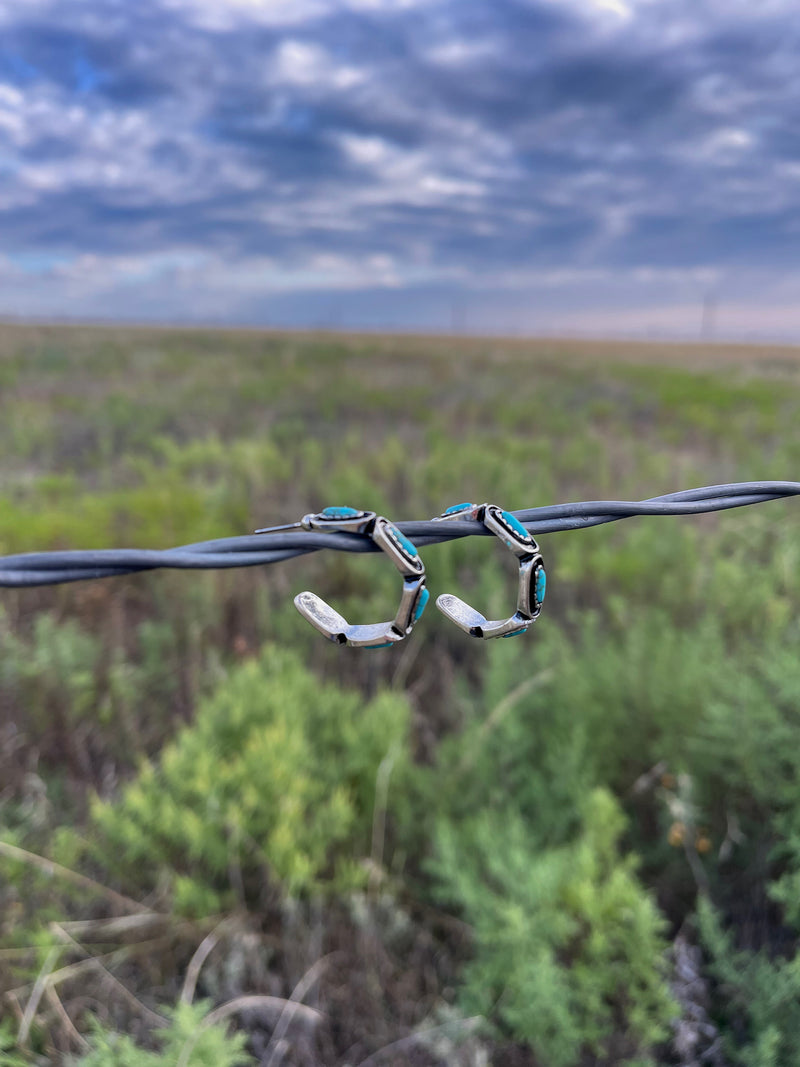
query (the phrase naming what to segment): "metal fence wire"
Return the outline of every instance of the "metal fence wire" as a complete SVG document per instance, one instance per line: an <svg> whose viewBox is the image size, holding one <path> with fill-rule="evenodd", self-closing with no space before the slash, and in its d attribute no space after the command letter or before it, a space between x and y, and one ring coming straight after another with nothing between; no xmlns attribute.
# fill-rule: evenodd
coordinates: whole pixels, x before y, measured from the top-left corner
<svg viewBox="0 0 800 1067"><path fill-rule="evenodd" d="M308 530L297 526L272 528L256 534L205 541L164 550L132 549L76 550L27 553L0 557L0 587L23 587L59 584L74 581L112 577L162 568L209 569L267 565L326 549L349 552L380 552L371 537L351 533ZM511 512L531 534L540 535L587 528L636 516L690 515L725 510L800 495L800 481L762 481L725 484L680 491L639 501L596 500L530 508ZM443 522L410 520L393 523L418 548L469 536L493 536L483 523L472 520Z"/></svg>

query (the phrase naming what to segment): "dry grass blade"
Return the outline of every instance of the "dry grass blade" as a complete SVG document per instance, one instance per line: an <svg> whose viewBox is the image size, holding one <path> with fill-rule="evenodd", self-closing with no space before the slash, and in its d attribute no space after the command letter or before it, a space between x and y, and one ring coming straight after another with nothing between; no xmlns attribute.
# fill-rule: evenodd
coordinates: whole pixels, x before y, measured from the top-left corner
<svg viewBox="0 0 800 1067"><path fill-rule="evenodd" d="M470 749L466 752L458 768L458 774L462 774L472 766L480 746L490 732L498 726L505 716L520 699L551 681L556 673L551 669L547 669L519 684L496 705L481 726Z"/></svg>
<svg viewBox="0 0 800 1067"><path fill-rule="evenodd" d="M139 913L109 918L60 921L59 926L73 936L83 941L92 940L108 942L131 935L138 936L167 928L172 930L191 924L178 922L170 916L162 913L144 911Z"/></svg>
<svg viewBox="0 0 800 1067"><path fill-rule="evenodd" d="M119 948L107 953L93 956L81 945L80 950L84 955L90 957L77 962L66 965L51 973L47 984L55 986L77 977L98 964L111 966L129 959L147 950L154 952L171 944L171 938L161 938ZM28 983L5 993L6 997L23 995L32 988L34 983Z"/></svg>
<svg viewBox="0 0 800 1067"><path fill-rule="evenodd" d="M391 680L391 689L398 691L404 691L406 682L409 674L418 657L423 646L420 642L413 643L409 642L402 652L399 659Z"/></svg>
<svg viewBox="0 0 800 1067"><path fill-rule="evenodd" d="M234 999L216 1009L204 1018L193 1035L184 1045L175 1067L186 1067L192 1052L203 1031L229 1017L242 1011L264 1009L273 1012L282 1012L289 1002L285 999L266 995L246 995ZM308 1023L316 1025L325 1017L321 1012L302 1004L294 1004L294 1015L299 1016Z"/></svg>
<svg viewBox="0 0 800 1067"><path fill-rule="evenodd" d="M308 992L317 981L336 953L332 953L320 959L308 969L293 990L288 1001L282 1011L262 1060L266 1067L272 1067L273 1062L280 1042L287 1032L302 1001Z"/></svg>
<svg viewBox="0 0 800 1067"><path fill-rule="evenodd" d="M377 889L382 877L383 856L385 837L385 828L389 781L398 753L398 746L393 746L380 763L376 774L371 847L371 857L369 879L369 891L372 895Z"/></svg>
<svg viewBox="0 0 800 1067"><path fill-rule="evenodd" d="M206 960L218 943L224 930L231 925L231 919L225 919L203 939L193 955L188 965L180 998L182 1003L192 1004L200 972Z"/></svg>
<svg viewBox="0 0 800 1067"><path fill-rule="evenodd" d="M0 855L18 862L22 862L35 867L50 876L54 875L108 899L124 909L142 913L150 913L151 909L90 878L27 850L0 840Z"/></svg>
<svg viewBox="0 0 800 1067"><path fill-rule="evenodd" d="M398 1052L409 1046L452 1028L466 1028L473 1029L485 1020L480 1016L475 1016L460 1020L456 1020L422 1031L416 1032L389 1044L381 1048L359 1063L356 1067L374 1067L385 1054Z"/></svg>
<svg viewBox="0 0 800 1067"><path fill-rule="evenodd" d="M37 950L35 946L20 946L11 948L0 949L0 959L15 959L29 955L34 954Z"/></svg>
<svg viewBox="0 0 800 1067"><path fill-rule="evenodd" d="M84 962L85 967L97 970L106 982L112 985L135 1010L150 1021L153 1026L162 1027L168 1024L168 1019L149 1008L130 991L103 963L99 957L94 956L57 923L52 923L51 927L58 936L76 950L88 958ZM124 959L127 954L124 948L113 955L117 956L121 954Z"/></svg>
<svg viewBox="0 0 800 1067"><path fill-rule="evenodd" d="M46 995L48 1002L55 1011L61 1020L65 1031L69 1038L84 1052L89 1052L90 1045L77 1029L58 995L57 991L52 983L48 983L46 991Z"/></svg>
<svg viewBox="0 0 800 1067"><path fill-rule="evenodd" d="M19 1046L26 1046L31 1026L40 1002L46 988L56 961L63 949L55 945L48 953L37 976L23 1014L18 1031L17 1042Z"/></svg>

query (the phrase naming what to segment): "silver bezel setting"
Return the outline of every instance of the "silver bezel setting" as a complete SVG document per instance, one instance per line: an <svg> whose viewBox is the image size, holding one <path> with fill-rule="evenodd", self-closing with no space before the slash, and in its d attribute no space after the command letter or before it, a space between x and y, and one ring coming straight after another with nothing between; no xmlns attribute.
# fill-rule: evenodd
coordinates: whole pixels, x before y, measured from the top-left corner
<svg viewBox="0 0 800 1067"><path fill-rule="evenodd" d="M355 515L344 518L340 518L319 513L304 515L299 524L305 529L323 531L334 530L338 532L365 533L377 517L376 512L360 511Z"/></svg>

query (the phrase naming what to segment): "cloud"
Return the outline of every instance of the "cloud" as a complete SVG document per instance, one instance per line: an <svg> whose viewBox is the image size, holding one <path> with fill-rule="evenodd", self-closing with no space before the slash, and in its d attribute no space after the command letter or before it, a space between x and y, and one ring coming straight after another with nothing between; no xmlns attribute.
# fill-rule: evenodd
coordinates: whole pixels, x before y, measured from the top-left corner
<svg viewBox="0 0 800 1067"><path fill-rule="evenodd" d="M271 57L270 65L270 79L275 84L309 90L319 93L348 89L362 82L365 75L356 66L345 64L336 64L324 48L319 45L299 40L289 39L281 42Z"/></svg>
<svg viewBox="0 0 800 1067"><path fill-rule="evenodd" d="M164 0L164 6L183 15L188 21L207 29L218 30L235 29L244 23L282 28L304 25L313 20L336 15L349 11L376 15L400 12L425 4L429 5L437 0Z"/></svg>
<svg viewBox="0 0 800 1067"><path fill-rule="evenodd" d="M647 307L679 298L677 276L696 294L711 269L717 286L735 286L741 277L781 277L793 260L800 210L800 39L792 32L793 0L673 0L311 0L111 0L101 8L89 0L0 1L0 213L6 269L0 277L0 313L22 307L136 315L149 309L166 318L190 313L189 288L204 292L203 306L224 317L296 313L310 321L336 300L357 319L357 299L372 301L408 325L437 299L442 316L459 296L525 315L524 291L563 293L578 308L592 305L599 277L614 307L622 292L607 280L616 274L633 301L643 300L641 278L656 278Z"/></svg>

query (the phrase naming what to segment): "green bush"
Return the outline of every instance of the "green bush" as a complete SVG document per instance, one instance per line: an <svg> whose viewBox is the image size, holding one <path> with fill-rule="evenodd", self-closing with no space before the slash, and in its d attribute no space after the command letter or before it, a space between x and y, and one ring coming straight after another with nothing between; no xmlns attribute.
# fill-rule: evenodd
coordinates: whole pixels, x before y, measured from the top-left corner
<svg viewBox="0 0 800 1067"><path fill-rule="evenodd" d="M59 620L55 614L39 613L29 633L14 632L0 604L0 694L24 715L24 731L50 741L50 745L41 745L46 757L55 758L60 771L91 780L97 749L104 748L122 765L131 765L137 754L163 739L164 724L153 712L153 706L171 701L176 689L177 633L165 622L145 620L139 623L133 635L137 648L130 654L111 634L94 634L74 619Z"/></svg>
<svg viewBox="0 0 800 1067"><path fill-rule="evenodd" d="M605 1062L646 1061L654 1046L666 1036L666 1025L674 1010L664 982L663 919L636 878L634 858L619 856L618 844L625 822L616 800L605 790L594 790L587 799L577 839L559 848L541 849L526 820L518 814L487 812L458 824L440 824L434 868L443 900L458 904L474 931L474 958L465 969L462 999L466 1011L493 1018L514 1039L528 1042L540 1060L552 1067L572 1067L588 1053Z"/></svg>
<svg viewBox="0 0 800 1067"><path fill-rule="evenodd" d="M107 868L139 883L162 872L174 889L177 908L195 913L215 910L233 885L273 879L290 895L360 885L365 877L361 860L368 854L378 765L390 751L401 765L405 759L408 707L403 698L385 692L366 704L357 694L319 683L294 655L267 648L260 657L234 669L211 697L200 706L194 724L183 729L164 750L158 767L147 762L117 799L92 804L98 854Z"/></svg>
<svg viewBox="0 0 800 1067"><path fill-rule="evenodd" d="M536 827L542 844L560 844L574 828L577 809L589 789L601 784L630 799L637 780L658 765L672 777L690 776L696 820L719 847L732 831L723 856L726 862L739 857L740 874L779 839L783 842L772 869L800 869L800 814L796 785L800 767L800 669L793 647L795 628L785 627L766 650L745 635L732 643L713 616L677 629L661 608L629 607L621 625L588 611L574 617L563 627L548 619L532 636L530 647L503 641L487 650L481 690L464 694L466 724L460 735L444 740L439 752L439 793L449 787L455 812L481 805L512 802ZM635 831L637 847L657 852L659 844L653 836L653 816L666 811L657 776L650 794L635 794L639 816L649 815Z"/></svg>
<svg viewBox="0 0 800 1067"><path fill-rule="evenodd" d="M710 969L717 982L716 1003L724 1034L725 1051L733 1062L749 1067L798 1067L800 1060L800 954L773 959L764 951L736 950L732 934L724 929L719 915L705 896L698 906L698 921L703 944L710 957Z"/></svg>
<svg viewBox="0 0 800 1067"><path fill-rule="evenodd" d="M84 631L73 619L60 624L52 614L41 614L36 618L31 635L25 640L8 629L5 613L0 605L0 633L2 637L3 655L0 659L0 687L9 692L15 692L35 725L42 732L52 719L54 705L65 709L64 715L68 720L68 726L73 728L90 713L95 714L99 700L98 679L103 653L102 643Z"/></svg>
<svg viewBox="0 0 800 1067"><path fill-rule="evenodd" d="M137 1046L130 1037L107 1028L95 1019L89 1039L90 1050L78 1058L70 1058L69 1067L174 1067L183 1060L184 1067L242 1067L255 1061L244 1052L246 1034L239 1033L229 1036L224 1024L203 1025L210 1005L202 1002L191 1004L180 1003L175 1009L166 1009L170 1025L157 1032L160 1051L150 1051Z"/></svg>

